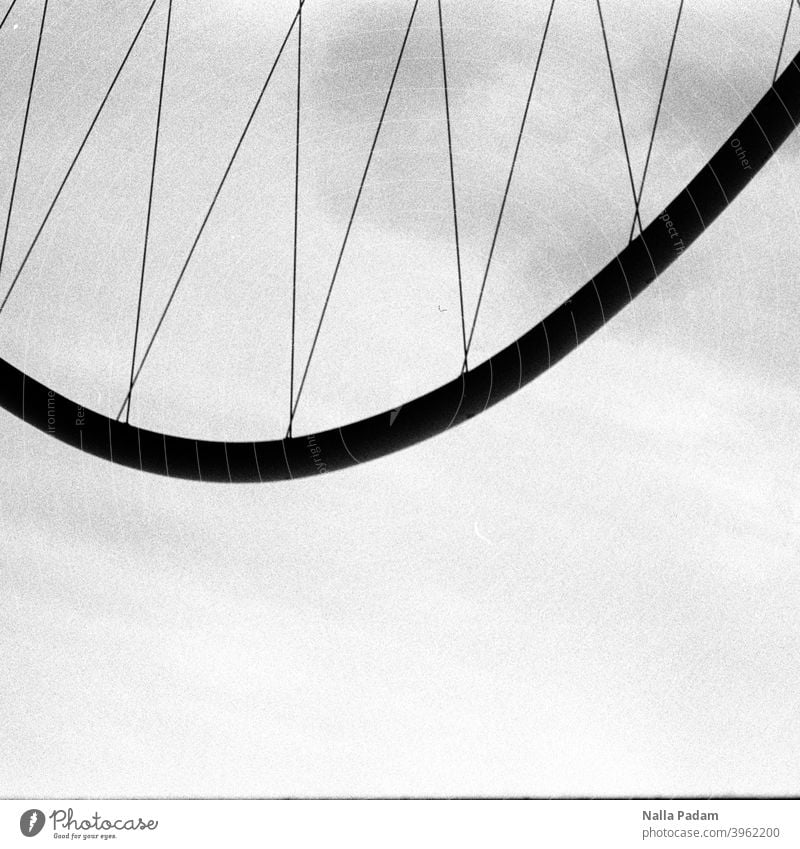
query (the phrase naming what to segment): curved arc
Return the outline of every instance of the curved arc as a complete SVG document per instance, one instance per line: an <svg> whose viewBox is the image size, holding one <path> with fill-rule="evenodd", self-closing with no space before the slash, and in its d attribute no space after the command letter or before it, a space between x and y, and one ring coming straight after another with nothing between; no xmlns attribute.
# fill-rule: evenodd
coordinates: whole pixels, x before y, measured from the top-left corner
<svg viewBox="0 0 800 849"><path fill-rule="evenodd" d="M28 376L0 358L0 406L40 430L83 451L124 466L166 476L214 482L252 482L287 480L345 468L406 448L465 421L519 390L565 357L640 294L687 249L746 186L800 123L800 56L799 52L771 88L696 176L644 230L588 282L528 332L472 370L397 409L316 434L259 442L205 441L148 431L89 410Z"/></svg>

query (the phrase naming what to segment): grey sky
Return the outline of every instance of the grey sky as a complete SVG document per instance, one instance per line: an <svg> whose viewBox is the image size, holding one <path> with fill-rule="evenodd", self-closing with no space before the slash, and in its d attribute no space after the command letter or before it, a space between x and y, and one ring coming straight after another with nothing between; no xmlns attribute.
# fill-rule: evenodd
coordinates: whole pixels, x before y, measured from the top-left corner
<svg viewBox="0 0 800 849"><path fill-rule="evenodd" d="M797 311L798 138L792 138L760 177L689 253L614 323L533 386L465 426L412 450L343 474L276 487L205 487L137 475L71 452L4 414L0 435L3 676L0 786L7 794L170 795L385 793L539 794L793 792L797 789L800 500ZM406 69L349 256L309 382L309 420L381 409L452 376L460 344L433 2L422 0ZM222 226L209 228L174 321L155 349L134 408L148 425L254 435L279 432L286 414L286 269L290 267L292 67L286 62L218 210ZM631 205L593 1L559 1L519 170L476 343L484 354L511 340L613 256L627 238ZM104 409L118 406L127 368L148 159L142 114L151 117L164 10L160 3L125 91L97 140L88 182L73 190L3 322L0 353L66 392ZM152 324L229 150L289 19L293 3L175 3L174 64L157 212L146 322ZM301 348L306 350L410 3L336 4L309 0L307 130ZM444 3L452 28L451 83L469 304L474 300L546 3ZM650 216L685 183L770 84L786 3L737 4L689 1L643 207ZM79 136L63 116L90 113L104 87L90 60L101 53L108 77L145 4L56 3L37 118L9 263L14 268ZM604 4L635 164L641 162L677 3L641 4L609 0ZM1 130L0 190L7 191L20 103L3 90L0 110L18 116ZM28 41L0 34L0 56L20 81L28 73ZM800 49L799 15L788 36L788 53ZM207 411L196 404L212 385L218 402ZM35 26L35 4L28 3L19 28ZM257 333L267 312L272 333Z"/></svg>

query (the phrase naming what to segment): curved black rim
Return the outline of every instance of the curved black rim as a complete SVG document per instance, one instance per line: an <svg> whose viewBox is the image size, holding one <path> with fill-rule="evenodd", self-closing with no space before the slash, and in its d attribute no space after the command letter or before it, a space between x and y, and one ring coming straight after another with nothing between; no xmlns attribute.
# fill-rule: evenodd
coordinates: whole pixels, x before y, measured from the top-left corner
<svg viewBox="0 0 800 849"><path fill-rule="evenodd" d="M800 118L800 52L765 95L685 189L626 248L585 285L518 340L458 378L398 408L324 432L268 441L246 442L203 441L150 431L107 417L70 400L0 359L0 406L52 437L104 460L151 473L199 481L236 482L280 481L338 470L390 454L448 430L511 395L566 356L625 307L679 257L729 205L795 129Z"/></svg>

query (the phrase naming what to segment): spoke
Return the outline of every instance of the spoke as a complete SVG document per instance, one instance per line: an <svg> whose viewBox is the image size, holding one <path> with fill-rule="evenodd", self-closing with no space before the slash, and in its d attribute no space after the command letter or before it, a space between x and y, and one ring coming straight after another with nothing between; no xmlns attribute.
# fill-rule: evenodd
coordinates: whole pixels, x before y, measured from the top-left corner
<svg viewBox="0 0 800 849"><path fill-rule="evenodd" d="M441 0L438 0L438 10L440 41L446 118L453 216L456 259L458 280L464 362L466 362L468 353L467 348L462 273L459 232L453 152L451 120L450 113L445 44L442 8Z"/></svg>
<svg viewBox="0 0 800 849"><path fill-rule="evenodd" d="M794 5L794 0L790 0L789 7L781 42L775 69L773 76L773 85L777 79L789 27ZM798 7L800 7L800 0L797 0Z"/></svg>
<svg viewBox="0 0 800 849"><path fill-rule="evenodd" d="M411 29L419 0L415 0L386 97L369 153L367 161L335 266L331 281L327 293L297 394L291 413L288 435L291 429L305 384L311 363L341 264L369 171L375 150L378 142Z"/></svg>
<svg viewBox="0 0 800 849"><path fill-rule="evenodd" d="M635 219L638 224L640 233L644 231L638 208L636 188L633 176L629 152L616 83L615 77L600 0L596 0L597 7L600 20L602 33L615 103L629 179L635 208Z"/></svg>
<svg viewBox="0 0 800 849"><path fill-rule="evenodd" d="M654 143L670 69L680 21L685 0L680 0L679 8L670 46L664 76L662 82L658 103L640 184L636 199L636 206L629 236L629 242L633 240L633 236L637 220L641 221L639 217L641 201Z"/></svg>
<svg viewBox="0 0 800 849"><path fill-rule="evenodd" d="M509 194L524 133L541 62L549 30L555 4L555 0L551 0L532 78L509 172L485 268L476 308L467 342L465 356L462 371L467 371L467 356L471 347L483 298Z"/></svg>
<svg viewBox="0 0 800 849"><path fill-rule="evenodd" d="M12 185L8 211L4 228L4 232L0 254L0 273L1 275L5 256L10 225L13 213L13 209L26 136L29 117L40 55L41 47L47 12L48 0L44 0L40 26L28 93L25 112ZM0 307L0 312L5 304L5 299Z"/></svg>
<svg viewBox="0 0 800 849"><path fill-rule="evenodd" d="M781 60L785 44L794 6L794 0L789 0L789 7L786 19L781 41L773 77L773 84L777 79Z"/></svg>
<svg viewBox="0 0 800 849"><path fill-rule="evenodd" d="M5 307L58 201L93 130L96 125L111 94L132 52L157 0L152 0L150 5L99 107L59 187L54 198L49 207L22 261L0 306L0 314Z"/></svg>
<svg viewBox="0 0 800 849"><path fill-rule="evenodd" d="M262 101L299 16L300 10L307 0L301 0L298 11L294 16L271 67L265 82L252 109L215 192L168 299L134 375L132 382L120 408L117 418L120 417L126 405L146 363L155 341L164 322L196 249L242 146Z"/></svg>
<svg viewBox="0 0 800 849"><path fill-rule="evenodd" d="M139 334L142 308L143 292L146 270L152 212L154 190L160 135L165 81L170 37L172 10L172 0L169 0L168 6L158 103L148 201L141 269L134 339L130 372L130 391L128 397L125 423L129 423L131 407L131 397Z"/></svg>
<svg viewBox="0 0 800 849"><path fill-rule="evenodd" d="M302 59L302 3L298 10L297 69L296 126L295 183L294 208L292 295L291 348L289 413L289 436L291 436L294 393L296 325L297 277L299 205L300 138L301 79Z"/></svg>
<svg viewBox="0 0 800 849"><path fill-rule="evenodd" d="M0 29L1 31L6 21L14 7L17 1L18 0L12 0L12 1L6 12L3 17L0 21Z"/></svg>

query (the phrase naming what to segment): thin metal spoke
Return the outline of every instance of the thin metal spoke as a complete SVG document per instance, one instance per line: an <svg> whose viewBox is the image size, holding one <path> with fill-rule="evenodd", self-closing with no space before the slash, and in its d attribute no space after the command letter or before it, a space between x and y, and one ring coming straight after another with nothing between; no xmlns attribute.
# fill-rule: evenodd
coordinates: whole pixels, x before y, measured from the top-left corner
<svg viewBox="0 0 800 849"><path fill-rule="evenodd" d="M637 195L624 126L613 67L601 5L601 0L596 0L597 7L600 20L602 33L615 103L620 129L632 195L635 208L635 220L639 226L640 232L644 231L638 207Z"/></svg>
<svg viewBox="0 0 800 849"><path fill-rule="evenodd" d="M468 353L467 347L461 257L454 164L448 82L442 6L442 1L438 0L438 11L442 69L447 131L448 147L453 214L455 247L458 281L464 362L466 362Z"/></svg>
<svg viewBox="0 0 800 849"><path fill-rule="evenodd" d="M661 87L657 108L639 188L636 198L636 207L629 236L629 242L633 240L637 219L640 221L640 206L655 139L671 64L679 26L685 0L680 0L675 26L673 32L666 65Z"/></svg>
<svg viewBox="0 0 800 849"><path fill-rule="evenodd" d="M42 41L48 6L48 0L44 0L35 55L27 98L26 106L12 185L8 211L4 228L4 232L0 254L0 275L3 266L12 216L21 164L23 154L35 83L39 62ZM0 310L6 305L4 300Z"/></svg>
<svg viewBox="0 0 800 849"><path fill-rule="evenodd" d="M18 0L12 0L12 1L5 14L0 22L0 29L1 31L6 21L14 7L17 1Z"/></svg>
<svg viewBox="0 0 800 849"><path fill-rule="evenodd" d="M555 4L555 0L551 0L532 78L508 176L484 272L480 291L467 343L462 371L467 371L467 358L473 339L482 302L507 202L526 125L543 53L549 30Z"/></svg>
<svg viewBox="0 0 800 849"><path fill-rule="evenodd" d="M22 261L0 306L0 314L3 311L58 201L93 130L96 125L111 94L133 50L157 0L152 0L150 5L97 111L46 213Z"/></svg>
<svg viewBox="0 0 800 849"><path fill-rule="evenodd" d="M784 49L788 31L794 6L794 0L789 0L789 7L786 19L781 41L773 77L773 84L777 79L781 60Z"/></svg>
<svg viewBox="0 0 800 849"><path fill-rule="evenodd" d="M298 9L297 68L296 125L295 185L294 206L293 257L292 284L291 354L290 377L289 416L289 437L291 435L294 394L296 336L297 273L298 261L299 191L300 153L300 128L302 54L302 3Z"/></svg>
<svg viewBox="0 0 800 849"><path fill-rule="evenodd" d="M327 310L353 224L359 205L371 164L381 131L412 26L419 0L415 0L405 33L375 134L372 143L342 244L327 293L297 394L291 413L288 435L291 431L291 427L299 404Z"/></svg>
<svg viewBox="0 0 800 849"><path fill-rule="evenodd" d="M302 7L307 0L301 0L298 10L295 14L283 40L264 83L226 167L179 274L134 375L132 382L120 408L117 418L120 418L145 365L182 281L185 275L195 251L214 209L262 101L282 55L297 22Z"/></svg>
<svg viewBox="0 0 800 849"><path fill-rule="evenodd" d="M158 103L151 172L141 268L135 329L130 372L130 390L127 403L126 416L126 424L130 419L132 390L141 318L144 284L146 272L155 180L159 146L166 72L170 37L173 0L168 0L168 6Z"/></svg>

